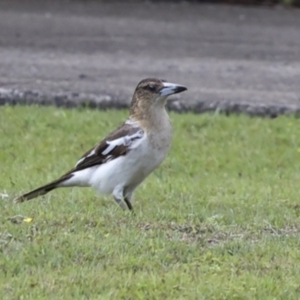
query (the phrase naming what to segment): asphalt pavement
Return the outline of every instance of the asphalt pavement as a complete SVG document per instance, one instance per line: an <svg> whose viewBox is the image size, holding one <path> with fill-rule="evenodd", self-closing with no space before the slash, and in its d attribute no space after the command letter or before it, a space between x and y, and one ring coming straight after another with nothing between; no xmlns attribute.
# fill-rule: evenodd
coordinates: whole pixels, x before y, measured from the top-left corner
<svg viewBox="0 0 300 300"><path fill-rule="evenodd" d="M134 89L139 81L147 77L157 77L188 86L188 92L173 98L168 108L182 112L187 111L201 112L208 111L246 112L250 114L275 116L279 114L300 111L300 9L295 9L214 5L206 5L182 3L166 3L154 4L148 1L142 3L75 1L48 1L0 0L0 104L37 103L70 107L80 105L103 108L128 106Z"/></svg>

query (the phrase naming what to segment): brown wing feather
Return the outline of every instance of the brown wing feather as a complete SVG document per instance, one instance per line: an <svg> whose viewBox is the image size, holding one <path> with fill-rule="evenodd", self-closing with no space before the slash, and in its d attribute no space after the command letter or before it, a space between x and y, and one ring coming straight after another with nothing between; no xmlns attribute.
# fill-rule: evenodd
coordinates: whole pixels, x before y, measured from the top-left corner
<svg viewBox="0 0 300 300"><path fill-rule="evenodd" d="M112 141L120 138L125 136L129 136L134 134L141 130L141 128L137 126L133 127L132 125L124 123L113 132L109 134L107 138L103 140L94 147L88 151L80 158L79 163L69 172L67 174L87 168L92 166L97 165L104 163L108 160L114 159L127 153L128 149L125 145L121 145L117 146L113 149L107 154L103 156L103 153L108 147L107 141ZM90 154L94 149L94 154L90 155Z"/></svg>

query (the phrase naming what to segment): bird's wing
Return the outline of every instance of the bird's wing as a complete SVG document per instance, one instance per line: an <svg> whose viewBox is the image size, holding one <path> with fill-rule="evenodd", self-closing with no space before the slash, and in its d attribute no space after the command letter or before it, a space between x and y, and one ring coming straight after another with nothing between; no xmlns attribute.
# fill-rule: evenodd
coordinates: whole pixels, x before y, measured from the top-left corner
<svg viewBox="0 0 300 300"><path fill-rule="evenodd" d="M126 155L129 150L134 148L139 145L145 134L142 128L130 122L126 122L118 128L107 137L99 143L94 147L85 153L79 160L75 166L70 173L76 171L82 170L93 166L102 164L106 162L114 159L120 156Z"/></svg>

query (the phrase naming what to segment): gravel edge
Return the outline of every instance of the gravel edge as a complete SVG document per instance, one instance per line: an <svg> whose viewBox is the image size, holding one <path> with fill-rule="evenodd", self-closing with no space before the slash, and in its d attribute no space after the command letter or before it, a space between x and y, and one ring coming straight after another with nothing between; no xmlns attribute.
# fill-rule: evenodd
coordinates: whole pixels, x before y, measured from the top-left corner
<svg viewBox="0 0 300 300"><path fill-rule="evenodd" d="M99 95L80 93L59 93L47 94L37 91L20 91L16 89L6 89L0 88L0 106L9 105L13 106L18 105L33 105L50 106L70 108L83 107L93 109L99 109L103 110L112 109L123 109L128 108L128 103L125 101L110 95ZM178 100L172 100L174 101L169 101L167 106L168 110L180 113L192 112L198 114L206 112L216 112L228 114L245 114L253 116L268 117L274 118L280 115L284 115L291 114L300 115L300 108L281 105L267 105L269 104L254 105L250 103L241 103L226 101L219 102L203 101L198 101L196 104L190 105Z"/></svg>

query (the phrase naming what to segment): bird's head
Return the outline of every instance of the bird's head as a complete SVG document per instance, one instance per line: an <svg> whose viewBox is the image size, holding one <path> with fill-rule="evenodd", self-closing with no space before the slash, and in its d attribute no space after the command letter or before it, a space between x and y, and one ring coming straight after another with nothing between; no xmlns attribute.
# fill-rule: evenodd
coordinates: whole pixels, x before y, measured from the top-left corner
<svg viewBox="0 0 300 300"><path fill-rule="evenodd" d="M130 110L132 115L139 114L143 115L148 113L151 108L156 109L161 109L165 106L168 96L185 91L187 88L181 85L173 83L167 82L168 81L152 78L148 78L141 81L137 86L132 99L131 106Z"/></svg>

